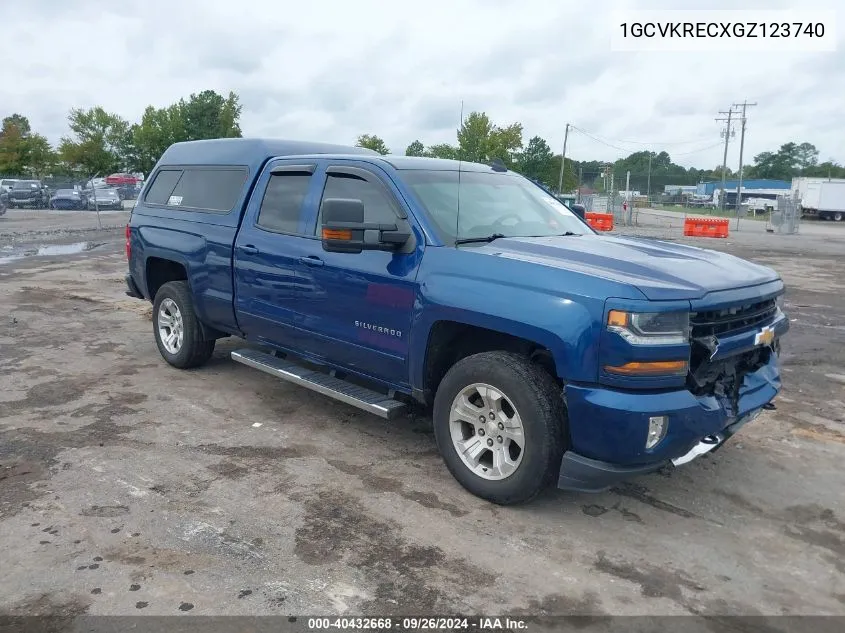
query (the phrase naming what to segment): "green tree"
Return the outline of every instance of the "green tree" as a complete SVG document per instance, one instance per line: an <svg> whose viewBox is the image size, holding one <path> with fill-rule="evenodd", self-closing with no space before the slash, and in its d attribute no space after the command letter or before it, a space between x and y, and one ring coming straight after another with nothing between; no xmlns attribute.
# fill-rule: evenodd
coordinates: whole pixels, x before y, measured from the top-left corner
<svg viewBox="0 0 845 633"><path fill-rule="evenodd" d="M147 107L142 116L141 122L131 127L133 154L130 161L132 169L148 174L166 149L173 143L187 140L182 107L177 103L165 108Z"/></svg>
<svg viewBox="0 0 845 633"><path fill-rule="evenodd" d="M39 178L44 176L54 161L55 157L49 142L43 135L32 132L30 122L24 115L14 114L3 119L2 126L0 130L0 174L21 176L32 175Z"/></svg>
<svg viewBox="0 0 845 633"><path fill-rule="evenodd" d="M489 137L487 154L488 160L499 159L503 161L507 166L512 167L518 158L518 154L523 146L522 135L523 137L523 127L521 123L513 123L505 127L494 127Z"/></svg>
<svg viewBox="0 0 845 633"><path fill-rule="evenodd" d="M504 127L496 126L485 112L471 112L465 119L457 133L458 146L460 158L465 161L486 163L498 158L509 166L513 166L518 152L523 146L522 140L523 128L520 123L513 123Z"/></svg>
<svg viewBox="0 0 845 633"><path fill-rule="evenodd" d="M789 142L782 145L776 152L766 151L754 156L754 163L748 173L748 178L764 178L788 180L796 176L809 175L817 165L819 152L814 145L805 142L800 144Z"/></svg>
<svg viewBox="0 0 845 633"><path fill-rule="evenodd" d="M561 154L555 154L552 158L549 164L548 173L540 179L550 190L557 191L560 183ZM579 163L567 157L564 173L562 192L569 192L574 191L578 185L578 178L577 174L579 167Z"/></svg>
<svg viewBox="0 0 845 633"><path fill-rule="evenodd" d="M440 143L428 147L425 152L425 156L429 157L455 160L459 158L459 149L447 143Z"/></svg>
<svg viewBox="0 0 845 633"><path fill-rule="evenodd" d="M197 94L191 94L187 100L181 99L177 105L184 128L184 140L188 141L221 138L238 138L242 136L239 121L242 110L238 95L231 91L226 97L212 90L205 90Z"/></svg>
<svg viewBox="0 0 845 633"><path fill-rule="evenodd" d="M409 144L405 151L405 156L415 156L419 157L425 155L425 149L423 144L420 140L416 140Z"/></svg>
<svg viewBox="0 0 845 633"><path fill-rule="evenodd" d="M845 167L844 167L833 159L830 159L806 169L802 175L813 177L845 178Z"/></svg>
<svg viewBox="0 0 845 633"><path fill-rule="evenodd" d="M356 146L359 147L373 150L380 154L385 155L390 153L383 139L375 135L363 134L357 138Z"/></svg>
<svg viewBox="0 0 845 633"><path fill-rule="evenodd" d="M809 169L817 165L819 152L814 145L806 142L804 142L796 147L796 156L797 162L802 174Z"/></svg>
<svg viewBox="0 0 845 633"><path fill-rule="evenodd" d="M530 178L542 181L548 185L547 178L549 177L552 166L554 155L546 141L542 138L538 136L534 136L528 142L523 152L520 153L517 164L517 170L524 175Z"/></svg>
<svg viewBox="0 0 845 633"><path fill-rule="evenodd" d="M56 161L56 155L51 146L47 138L41 134L33 133L26 139L27 153L26 161L29 173L39 179L47 175L51 167L53 167Z"/></svg>
<svg viewBox="0 0 845 633"><path fill-rule="evenodd" d="M457 133L458 146L461 159L471 162L487 162L491 134L494 129L493 123L484 112L471 112L465 119Z"/></svg>
<svg viewBox="0 0 845 633"><path fill-rule="evenodd" d="M128 161L132 169L148 173L169 146L178 142L219 138L238 138L242 136L239 121L242 109L237 94L230 92L226 97L211 90L206 90L162 108L147 107L143 113L141 121L131 127L131 144Z"/></svg>
<svg viewBox="0 0 845 633"><path fill-rule="evenodd" d="M31 132L31 125L27 117L17 113L15 113L5 118L2 121L4 133L8 128L16 127L22 137L28 136Z"/></svg>
<svg viewBox="0 0 845 633"><path fill-rule="evenodd" d="M131 136L129 123L118 115L106 112L102 107L97 106L89 109L72 109L68 117L69 125L72 135L61 139L59 147L59 156L70 168L88 175L112 173L128 167L129 157L132 151L131 144Z"/></svg>
<svg viewBox="0 0 845 633"><path fill-rule="evenodd" d="M12 176L25 175L25 170L27 159L26 136L29 131L29 124L23 116L13 115L4 119L0 131L0 174ZM20 122L16 117L23 118L26 123L25 132Z"/></svg>

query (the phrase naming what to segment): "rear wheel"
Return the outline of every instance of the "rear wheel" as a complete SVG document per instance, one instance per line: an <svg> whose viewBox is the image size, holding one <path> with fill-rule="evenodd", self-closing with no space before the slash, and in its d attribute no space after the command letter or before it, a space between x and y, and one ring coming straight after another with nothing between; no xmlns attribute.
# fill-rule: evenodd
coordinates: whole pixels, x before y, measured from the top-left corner
<svg viewBox="0 0 845 633"><path fill-rule="evenodd" d="M841 212L837 212L833 214L832 219L837 222L839 222L843 220L843 213Z"/></svg>
<svg viewBox="0 0 845 633"><path fill-rule="evenodd" d="M162 356L172 366L182 369L200 366L210 358L215 346L215 340L205 340L202 336L202 330L193 307L190 291L185 280L165 283L157 292L153 306L153 320L155 341Z"/></svg>
<svg viewBox="0 0 845 633"><path fill-rule="evenodd" d="M496 351L481 353L462 359L449 370L437 390L434 406L434 430L439 450L449 470L462 486L477 496L502 505L526 503L553 482L558 473L565 442L565 415L559 387L548 373L525 357L509 352Z"/></svg>

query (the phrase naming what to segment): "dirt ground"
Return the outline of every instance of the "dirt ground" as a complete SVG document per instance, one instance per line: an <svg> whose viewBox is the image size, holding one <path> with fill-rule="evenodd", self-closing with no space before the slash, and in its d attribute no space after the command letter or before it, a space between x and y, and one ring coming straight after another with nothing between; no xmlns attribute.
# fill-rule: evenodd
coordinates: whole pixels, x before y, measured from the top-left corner
<svg viewBox="0 0 845 633"><path fill-rule="evenodd" d="M694 240L777 268L788 285L787 310L793 326L783 345L784 390L776 411L765 413L718 452L676 470L643 477L597 496L550 491L529 506L498 508L464 492L441 464L428 420L420 414L390 423L232 362L227 355L242 342L221 341L210 364L193 372L173 370L162 361L152 337L150 305L124 296L123 226L127 214L110 214L100 231L93 214L57 214L10 211L0 222L0 614L260 614L506 613L511 614L845 614L845 274L845 228L828 223L820 232L788 237L741 231L724 240ZM679 232L656 223L633 232L678 239Z"/></svg>

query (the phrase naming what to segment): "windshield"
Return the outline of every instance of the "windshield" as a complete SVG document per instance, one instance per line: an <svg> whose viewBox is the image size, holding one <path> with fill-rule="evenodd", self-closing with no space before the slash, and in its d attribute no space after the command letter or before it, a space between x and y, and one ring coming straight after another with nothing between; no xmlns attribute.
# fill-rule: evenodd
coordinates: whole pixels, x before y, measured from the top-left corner
<svg viewBox="0 0 845 633"><path fill-rule="evenodd" d="M71 196L78 195L78 192L77 192L73 190L65 189L61 189L56 191L55 197L66 196Z"/></svg>
<svg viewBox="0 0 845 633"><path fill-rule="evenodd" d="M26 189L35 188L39 185L38 181L19 181L14 184L14 189Z"/></svg>
<svg viewBox="0 0 845 633"><path fill-rule="evenodd" d="M118 193L114 190L100 189L95 192L97 198L101 198L116 197Z"/></svg>
<svg viewBox="0 0 845 633"><path fill-rule="evenodd" d="M523 177L511 172L460 172L460 224L457 226L459 188L457 171L405 170L401 178L409 185L425 208L445 242L453 244L456 239L481 238L496 234L512 237L541 237L559 235L569 232L578 234L593 233L568 207Z"/></svg>

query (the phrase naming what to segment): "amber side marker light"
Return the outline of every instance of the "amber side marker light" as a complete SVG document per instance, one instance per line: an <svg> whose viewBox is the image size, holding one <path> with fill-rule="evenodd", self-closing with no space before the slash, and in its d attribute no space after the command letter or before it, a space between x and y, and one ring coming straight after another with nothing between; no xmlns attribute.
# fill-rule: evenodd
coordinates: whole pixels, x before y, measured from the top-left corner
<svg viewBox="0 0 845 633"><path fill-rule="evenodd" d="M688 361L652 361L650 362L630 362L620 366L605 366L605 372L616 374L630 376L651 376L674 375L685 375L688 371Z"/></svg>
<svg viewBox="0 0 845 633"><path fill-rule="evenodd" d="M322 231L322 238L330 240L337 240L352 241L352 230L332 229L328 229L324 228Z"/></svg>
<svg viewBox="0 0 845 633"><path fill-rule="evenodd" d="M623 311L615 310L611 310L608 315L607 325L611 326L626 327L628 324L628 313Z"/></svg>

